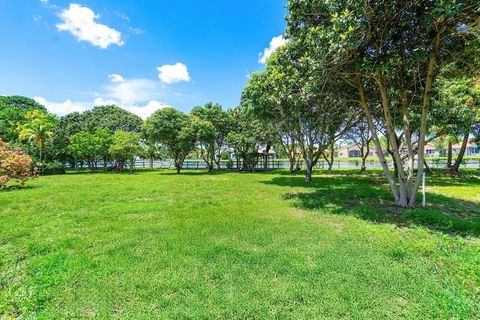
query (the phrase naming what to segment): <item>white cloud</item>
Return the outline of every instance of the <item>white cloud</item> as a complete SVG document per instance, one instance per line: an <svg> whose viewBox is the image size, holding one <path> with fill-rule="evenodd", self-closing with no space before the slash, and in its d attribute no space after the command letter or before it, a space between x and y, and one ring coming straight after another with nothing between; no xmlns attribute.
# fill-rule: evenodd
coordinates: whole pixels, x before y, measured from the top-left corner
<svg viewBox="0 0 480 320"><path fill-rule="evenodd" d="M282 37L284 36L280 35L279 36L273 37L271 41L270 42L269 47L264 49L263 53L259 53L259 63L264 64L265 64L267 60L275 50L287 42L288 41Z"/></svg>
<svg viewBox="0 0 480 320"><path fill-rule="evenodd" d="M118 82L122 82L126 80L120 75L118 74L110 74L109 76L110 80L114 83Z"/></svg>
<svg viewBox="0 0 480 320"><path fill-rule="evenodd" d="M74 102L68 99L63 102L51 102L42 97L36 96L38 97L34 97L35 101L45 106L49 112L59 115L64 115L73 112L82 112L89 109L88 104L81 102Z"/></svg>
<svg viewBox="0 0 480 320"><path fill-rule="evenodd" d="M124 108L129 111L139 116L143 119L147 118L157 110L168 107L172 107L171 106L160 102L156 100L151 100L144 106L136 106L138 105L130 106L125 106Z"/></svg>
<svg viewBox="0 0 480 320"><path fill-rule="evenodd" d="M59 13L62 23L57 25L57 29L60 31L68 31L79 41L85 41L104 49L113 44L120 46L124 44L120 32L103 24L100 24L95 21L99 16L95 15L94 11L87 7L84 7L78 4L71 3L68 8Z"/></svg>
<svg viewBox="0 0 480 320"><path fill-rule="evenodd" d="M118 101L111 99L99 98L94 99L94 106L112 105L116 105L121 107L128 111L133 113L139 116L143 119L147 118L157 110L167 107L170 107L170 105L161 102L157 100L151 100L145 105L125 105Z"/></svg>
<svg viewBox="0 0 480 320"><path fill-rule="evenodd" d="M162 86L160 82L147 79L128 79L117 73L113 73L108 76L110 81L101 92L93 93L95 100L88 102L78 102L68 99L63 102L53 102L41 97L34 97L35 101L45 106L50 112L61 116L75 111L80 112L93 108L95 106L112 105L116 105L145 119L158 109L171 106L160 101L165 95Z"/></svg>
<svg viewBox="0 0 480 320"><path fill-rule="evenodd" d="M158 78L164 83L169 84L184 81L189 82L191 79L188 72L186 65L182 63L177 63L173 65L164 65L156 68L159 72Z"/></svg>
<svg viewBox="0 0 480 320"><path fill-rule="evenodd" d="M108 85L106 87L106 92L99 96L104 96L107 98L116 100L123 104L127 105L131 105L151 100L157 98L160 94L160 84L154 81L146 79L123 79L123 81L113 81Z"/></svg>
<svg viewBox="0 0 480 320"><path fill-rule="evenodd" d="M107 99L100 97L94 99L94 105L97 106L114 105L118 105L120 104L116 101L112 99Z"/></svg>
<svg viewBox="0 0 480 320"><path fill-rule="evenodd" d="M139 116L143 119L145 119L159 109L171 106L156 100L151 100L145 105L140 104L128 105L123 104L120 102L112 99L99 97L92 102L75 102L68 99L63 102L52 102L42 97L34 97L35 101L45 106L49 112L61 116L74 112L82 112L90 109L95 106L116 105Z"/></svg>

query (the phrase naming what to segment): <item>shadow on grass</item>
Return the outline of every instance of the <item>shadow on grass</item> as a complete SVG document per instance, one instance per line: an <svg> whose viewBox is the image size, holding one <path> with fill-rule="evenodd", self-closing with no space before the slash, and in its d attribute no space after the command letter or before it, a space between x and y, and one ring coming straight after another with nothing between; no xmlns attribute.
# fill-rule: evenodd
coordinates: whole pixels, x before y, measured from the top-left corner
<svg viewBox="0 0 480 320"><path fill-rule="evenodd" d="M40 188L38 185L31 185L27 183L28 184L22 185L24 186L18 184L12 185L7 186L5 189L0 189L0 192L11 192L15 191L16 192L23 191Z"/></svg>
<svg viewBox="0 0 480 320"><path fill-rule="evenodd" d="M399 226L421 226L431 230L450 234L480 236L480 207L478 203L455 199L435 194L427 194L428 204L426 208L421 208L404 210L395 205L385 180L378 174L356 175L345 173L338 175L336 171L335 175L325 175L315 176L313 183L305 183L303 176L278 176L262 183L297 189L283 195L284 200L293 201L295 207L308 210L321 210L328 213L353 216L376 223L392 223ZM299 191L298 187L304 189Z"/></svg>

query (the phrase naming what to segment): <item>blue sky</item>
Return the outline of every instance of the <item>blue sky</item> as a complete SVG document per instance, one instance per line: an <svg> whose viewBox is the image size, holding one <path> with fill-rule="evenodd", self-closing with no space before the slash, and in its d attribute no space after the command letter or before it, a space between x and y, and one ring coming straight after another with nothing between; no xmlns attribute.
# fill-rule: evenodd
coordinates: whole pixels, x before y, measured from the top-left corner
<svg viewBox="0 0 480 320"><path fill-rule="evenodd" d="M237 1L215 0L173 0L112 1L88 0L76 1L44 0L0 0L0 94L29 96L46 105L50 111L61 115L71 111L81 111L96 104L116 103L144 117L164 105L170 105L187 112L194 106L211 101L220 103L226 107L232 107L239 103L240 94L251 72L262 69L261 56L284 42L280 37L285 27L285 0L245 0Z"/></svg>

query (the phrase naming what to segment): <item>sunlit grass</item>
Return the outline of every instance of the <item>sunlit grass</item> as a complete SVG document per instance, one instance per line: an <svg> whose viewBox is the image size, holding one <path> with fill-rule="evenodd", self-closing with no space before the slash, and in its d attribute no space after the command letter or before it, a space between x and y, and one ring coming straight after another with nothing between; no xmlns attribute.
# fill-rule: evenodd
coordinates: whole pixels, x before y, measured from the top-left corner
<svg viewBox="0 0 480 320"><path fill-rule="evenodd" d="M28 188L0 192L0 316L52 319L77 318L173 319L190 318L322 319L328 318L381 319L389 318L418 319L478 318L480 314L480 252L478 216L480 186L476 175L450 183L444 178L429 178L429 208L400 212L392 203L380 174L357 175L345 170L333 175L316 175L314 184L306 185L301 176L292 176L283 172L260 174L216 173L210 175L200 171L188 171L178 176L167 170L124 174L73 174L43 177L30 183Z"/></svg>

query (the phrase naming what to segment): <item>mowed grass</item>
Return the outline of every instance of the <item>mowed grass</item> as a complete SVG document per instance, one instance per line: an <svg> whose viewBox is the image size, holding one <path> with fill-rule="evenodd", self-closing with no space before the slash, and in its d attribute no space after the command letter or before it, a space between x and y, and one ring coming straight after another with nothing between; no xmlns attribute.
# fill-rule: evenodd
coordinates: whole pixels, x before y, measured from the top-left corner
<svg viewBox="0 0 480 320"><path fill-rule="evenodd" d="M330 175L323 173L315 175L315 183L306 185L301 175L292 176L282 172L257 174L187 172L177 175L168 170L123 174L72 174L42 177L30 183L28 187L0 192L0 318L51 319L81 318L170 319L480 319L480 236L479 213L480 180L475 170L462 179L429 178L429 208L401 212L393 205L384 181L379 174L359 175L344 171Z"/></svg>

